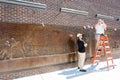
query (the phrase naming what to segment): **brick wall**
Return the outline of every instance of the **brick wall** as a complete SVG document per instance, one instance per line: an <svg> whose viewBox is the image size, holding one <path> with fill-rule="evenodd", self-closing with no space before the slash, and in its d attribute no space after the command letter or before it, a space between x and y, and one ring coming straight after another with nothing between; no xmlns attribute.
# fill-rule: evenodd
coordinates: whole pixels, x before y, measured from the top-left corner
<svg viewBox="0 0 120 80"><path fill-rule="evenodd" d="M32 23L39 24L43 23L47 24L51 24L60 25L76 27L77 26L82 26L89 24L91 24L93 26L96 22L97 19L93 16L98 13L100 14L112 16L117 18L120 17L120 12L118 3L120 3L120 1L114 0L116 1L110 0L106 0L104 1L100 0L94 1L96 0L59 0L27 0L30 1L43 3L47 5L47 9L46 10L42 10L33 8L24 7L15 5L5 4L1 3L0 6L0 21L3 22L23 23L29 23L34 24ZM90 13L89 16L89 17L78 15L73 14L65 13L60 12L60 8L63 7L64 7L76 9L86 11ZM107 20L109 21L107 22L110 27L118 27L119 25L120 24L115 21L111 21ZM77 27L78 28L80 27Z"/></svg>

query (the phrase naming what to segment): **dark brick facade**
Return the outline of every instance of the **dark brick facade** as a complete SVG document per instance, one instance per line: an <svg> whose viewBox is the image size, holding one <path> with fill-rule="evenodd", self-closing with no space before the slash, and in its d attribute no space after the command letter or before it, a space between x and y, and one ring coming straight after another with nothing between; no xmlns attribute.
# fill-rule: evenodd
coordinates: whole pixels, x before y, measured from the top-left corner
<svg viewBox="0 0 120 80"><path fill-rule="evenodd" d="M43 23L46 24L53 24L57 25L72 26L72 27L79 26L83 26L89 24L91 24L93 26L97 19L95 18L95 14L100 14L112 16L116 18L119 18L120 16L119 4L120 2L119 0L104 0L106 1L99 0L95 1L97 0L29 0L27 1L31 1L43 3L47 5L47 9L46 10L42 10L38 9L25 7L14 5L10 5L1 3L0 6L0 21L3 22L21 23L27 23L34 24L32 23L39 24ZM60 8L63 7L65 7L75 9L89 12L89 16L88 17L84 16L60 12ZM119 23L115 21L109 21L108 19L107 24L111 27L118 27L119 25Z"/></svg>

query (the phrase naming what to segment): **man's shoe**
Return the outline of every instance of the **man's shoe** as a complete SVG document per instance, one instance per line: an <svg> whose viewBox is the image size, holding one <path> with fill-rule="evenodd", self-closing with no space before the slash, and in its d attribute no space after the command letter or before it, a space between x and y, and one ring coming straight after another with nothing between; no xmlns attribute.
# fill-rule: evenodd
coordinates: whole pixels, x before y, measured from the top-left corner
<svg viewBox="0 0 120 80"><path fill-rule="evenodd" d="M79 70L82 72L86 72L87 71L83 69Z"/></svg>

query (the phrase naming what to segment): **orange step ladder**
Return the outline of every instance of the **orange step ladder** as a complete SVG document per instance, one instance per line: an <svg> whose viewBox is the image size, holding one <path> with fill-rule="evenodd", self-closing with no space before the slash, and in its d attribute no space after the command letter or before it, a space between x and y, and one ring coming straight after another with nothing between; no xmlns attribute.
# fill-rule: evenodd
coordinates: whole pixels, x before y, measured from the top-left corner
<svg viewBox="0 0 120 80"><path fill-rule="evenodd" d="M101 57L103 54L102 55L103 51L104 51L107 64L108 71L110 66L109 64L109 60L110 61L112 62L112 66L114 69L114 64L113 60L112 53L110 46L110 44L108 40L108 37L106 36L100 36L100 40L98 42L97 49L95 51L94 56L92 60L92 65L95 63L99 64L98 63L100 62L101 58Z"/></svg>

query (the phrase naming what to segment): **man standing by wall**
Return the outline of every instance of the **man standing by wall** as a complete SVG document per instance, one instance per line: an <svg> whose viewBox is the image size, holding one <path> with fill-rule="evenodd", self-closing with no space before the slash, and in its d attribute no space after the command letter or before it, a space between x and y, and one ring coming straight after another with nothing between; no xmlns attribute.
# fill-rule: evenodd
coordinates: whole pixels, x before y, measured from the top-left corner
<svg viewBox="0 0 120 80"><path fill-rule="evenodd" d="M80 69L80 71L85 72L87 71L84 69L83 70L84 62L85 62L86 52L85 47L87 47L87 42L86 44L82 38L82 34L78 33L77 35L78 39L77 41L78 47L78 69Z"/></svg>

